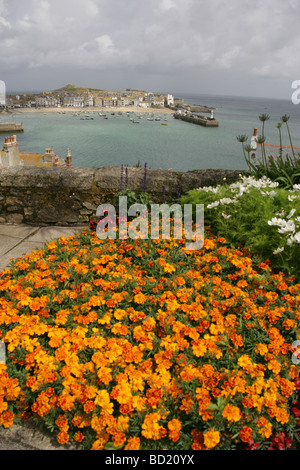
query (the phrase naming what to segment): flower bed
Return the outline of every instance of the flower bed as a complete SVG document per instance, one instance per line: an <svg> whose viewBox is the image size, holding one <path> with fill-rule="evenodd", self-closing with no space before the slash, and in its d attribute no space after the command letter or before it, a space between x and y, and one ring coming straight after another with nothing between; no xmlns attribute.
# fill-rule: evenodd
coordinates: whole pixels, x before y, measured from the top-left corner
<svg viewBox="0 0 300 470"><path fill-rule="evenodd" d="M178 450L286 448L296 433L298 368L292 361L292 344L297 338L300 319L300 287L281 274L273 275L267 263L255 264L244 251L228 248L225 239L206 234L203 248L197 252L185 252L183 240L99 240L92 231L50 242L46 247L15 261L10 269L3 271L0 278L0 337L7 347L6 365L0 366L0 424L6 428L32 415L55 434L59 443L73 442L87 449L171 449Z"/></svg>

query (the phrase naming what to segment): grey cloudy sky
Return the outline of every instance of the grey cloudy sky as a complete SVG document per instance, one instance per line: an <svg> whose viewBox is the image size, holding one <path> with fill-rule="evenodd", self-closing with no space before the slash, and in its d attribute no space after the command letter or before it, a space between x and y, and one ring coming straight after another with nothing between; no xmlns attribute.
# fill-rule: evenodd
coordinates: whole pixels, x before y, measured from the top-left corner
<svg viewBox="0 0 300 470"><path fill-rule="evenodd" d="M0 0L0 79L4 80L9 91L39 90L50 90L71 83L76 85L108 89L137 88L155 92L188 93L290 98L292 81L300 79L300 0L86 0Z"/></svg>

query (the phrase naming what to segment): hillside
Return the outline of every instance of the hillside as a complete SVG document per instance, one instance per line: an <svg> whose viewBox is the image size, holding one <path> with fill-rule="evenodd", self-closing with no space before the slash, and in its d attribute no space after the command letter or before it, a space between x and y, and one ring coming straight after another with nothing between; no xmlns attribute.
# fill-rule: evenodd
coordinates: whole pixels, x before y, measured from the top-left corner
<svg viewBox="0 0 300 470"><path fill-rule="evenodd" d="M78 86L72 84L68 84L62 87L51 91L45 92L42 93L46 93L57 94L72 93L81 94L110 92L110 93L118 91L102 89L88 87L84 87ZM127 89L126 92L130 92L147 93L143 90L137 90Z"/></svg>

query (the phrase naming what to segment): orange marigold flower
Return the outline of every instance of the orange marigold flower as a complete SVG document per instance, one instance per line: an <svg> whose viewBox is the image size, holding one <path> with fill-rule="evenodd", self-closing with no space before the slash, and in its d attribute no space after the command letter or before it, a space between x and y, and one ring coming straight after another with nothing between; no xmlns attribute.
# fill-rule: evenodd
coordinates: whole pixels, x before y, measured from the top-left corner
<svg viewBox="0 0 300 470"><path fill-rule="evenodd" d="M86 413L88 413L92 412L95 408L95 406L96 406L94 402L90 400L89 400L84 404L83 408Z"/></svg>
<svg viewBox="0 0 300 470"><path fill-rule="evenodd" d="M74 436L74 440L77 442L82 442L84 439L84 435L79 431L77 432L76 432Z"/></svg>
<svg viewBox="0 0 300 470"><path fill-rule="evenodd" d="M232 422L236 422L240 420L242 416L240 409L236 406L228 404L227 404L224 409L222 414L228 421Z"/></svg>
<svg viewBox="0 0 300 470"><path fill-rule="evenodd" d="M250 427L244 426L240 431L240 437L243 442L247 443L251 441L252 439L252 429Z"/></svg>
<svg viewBox="0 0 300 470"><path fill-rule="evenodd" d="M282 322L282 326L287 330L290 330L292 328L296 328L297 324L296 324L295 320L291 319L287 319Z"/></svg>
<svg viewBox="0 0 300 470"><path fill-rule="evenodd" d="M179 275L176 279L176 281L177 285L181 285L180 286L185 284L185 280L184 277L180 276Z"/></svg>
<svg viewBox="0 0 300 470"><path fill-rule="evenodd" d="M280 282L282 283L277 284L277 289L282 290L286 290L288 287L288 285L284 282Z"/></svg>
<svg viewBox="0 0 300 470"><path fill-rule="evenodd" d="M140 446L140 439L138 437L132 436L133 437L129 437L126 446L123 448L126 450L139 450Z"/></svg>
<svg viewBox="0 0 300 470"><path fill-rule="evenodd" d="M272 370L274 373L275 374L279 374L279 373L281 369L281 365L277 360L273 359L274 360L269 361L268 365L268 369Z"/></svg>
<svg viewBox="0 0 300 470"><path fill-rule="evenodd" d="M120 323L116 323L111 329L112 333L125 336L128 334L128 326L123 324L119 322Z"/></svg>
<svg viewBox="0 0 300 470"><path fill-rule="evenodd" d="M262 355L263 357L266 353L267 355L268 349L267 345L262 343L258 343L256 346L255 351L256 353Z"/></svg>
<svg viewBox="0 0 300 470"><path fill-rule="evenodd" d="M207 351L207 347L204 340L203 339L199 339L197 340L192 342L192 349L195 356L200 357L204 356Z"/></svg>
<svg viewBox="0 0 300 470"><path fill-rule="evenodd" d="M295 383L289 380L284 378L280 378L279 382L283 396L291 396L294 392L296 390L296 386Z"/></svg>
<svg viewBox="0 0 300 470"><path fill-rule="evenodd" d="M264 438L268 439L271 436L272 432L272 424L269 422L268 422L266 418L262 416L257 420L257 424L260 429L259 428L259 432Z"/></svg>
<svg viewBox="0 0 300 470"><path fill-rule="evenodd" d="M62 431L57 434L57 439L58 443L62 444L62 445L68 442L69 440L69 436L67 432L63 431Z"/></svg>
<svg viewBox="0 0 300 470"><path fill-rule="evenodd" d="M134 296L134 300L137 304L141 304L145 303L146 299L146 296L142 293L140 292Z"/></svg>
<svg viewBox="0 0 300 470"><path fill-rule="evenodd" d="M159 421L162 417L161 413L157 412L146 415L144 421L142 425L142 435L147 439L159 440L160 439L166 435L166 429L159 424Z"/></svg>
<svg viewBox="0 0 300 470"><path fill-rule="evenodd" d="M210 429L204 433L204 445L205 445L207 449L211 449L217 446L220 441L220 436L219 431L215 431L214 428L212 428Z"/></svg>
<svg viewBox="0 0 300 470"><path fill-rule="evenodd" d="M1 423L3 427L7 429L13 425L14 417L13 411L7 410L0 415L0 425Z"/></svg>
<svg viewBox="0 0 300 470"><path fill-rule="evenodd" d="M168 263L167 262L164 266L164 272L171 273L175 272L176 270L176 268L172 265Z"/></svg>
<svg viewBox="0 0 300 470"><path fill-rule="evenodd" d="M172 441L175 442L179 440L180 433L181 427L182 426L180 421L177 419L175 418L168 422L168 424L169 436Z"/></svg>

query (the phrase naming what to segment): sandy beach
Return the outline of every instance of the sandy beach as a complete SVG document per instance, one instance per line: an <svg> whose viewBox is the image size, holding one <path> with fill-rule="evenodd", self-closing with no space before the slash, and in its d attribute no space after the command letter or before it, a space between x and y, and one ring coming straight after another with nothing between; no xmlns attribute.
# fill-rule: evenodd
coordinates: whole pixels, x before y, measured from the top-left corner
<svg viewBox="0 0 300 470"><path fill-rule="evenodd" d="M14 109L12 112L17 114L28 113L86 113L100 112L104 114L113 112L116 113L133 113L140 114L144 113L163 114L174 114L174 110L167 108L146 108L131 106L127 106L125 107L82 107L78 108L74 107L51 107L29 108L24 108Z"/></svg>

